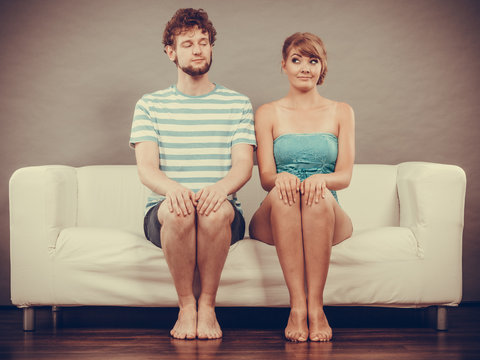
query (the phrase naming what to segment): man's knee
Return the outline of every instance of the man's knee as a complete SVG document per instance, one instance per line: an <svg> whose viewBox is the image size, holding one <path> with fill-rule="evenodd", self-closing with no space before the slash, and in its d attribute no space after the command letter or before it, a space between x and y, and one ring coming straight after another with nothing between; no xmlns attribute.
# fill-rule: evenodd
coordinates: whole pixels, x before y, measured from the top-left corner
<svg viewBox="0 0 480 360"><path fill-rule="evenodd" d="M219 229L225 227L230 226L233 220L235 215L234 210L232 204L228 201L224 201L223 203L217 211L212 211L207 215L202 215L197 213L198 219L198 225L199 229L210 231L218 231L215 229Z"/></svg>
<svg viewBox="0 0 480 360"><path fill-rule="evenodd" d="M182 215L178 215L174 212L170 212L167 208L163 206L164 204L159 208L157 215L162 228L172 228L179 232L185 231L189 230L193 228L195 224L195 213L188 214L187 216Z"/></svg>

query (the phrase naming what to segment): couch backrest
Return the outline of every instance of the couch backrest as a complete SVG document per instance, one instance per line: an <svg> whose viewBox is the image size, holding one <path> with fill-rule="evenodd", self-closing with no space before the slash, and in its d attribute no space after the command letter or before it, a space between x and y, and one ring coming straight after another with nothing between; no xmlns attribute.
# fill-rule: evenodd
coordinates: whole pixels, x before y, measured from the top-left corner
<svg viewBox="0 0 480 360"><path fill-rule="evenodd" d="M387 226L399 226L399 203L397 189L397 165L355 164L351 181L349 187L338 192L338 196L340 204L351 217L355 230L359 230Z"/></svg>
<svg viewBox="0 0 480 360"><path fill-rule="evenodd" d="M136 165L110 165L108 166L85 166L77 169L78 193L78 206L77 225L91 227L109 227L122 229L136 233L143 234L143 221L145 204L150 191L139 180Z"/></svg>
<svg viewBox="0 0 480 360"><path fill-rule="evenodd" d="M90 166L77 168L78 190L78 215L77 222L78 226L119 228L143 235L143 225L144 207L150 191L140 183L135 165ZM354 229L362 229L383 226L399 226L399 208L396 183L397 171L397 165L384 165L356 164L354 168L351 184L348 188L338 192L339 202L351 217L354 224ZM257 166L254 166L252 178L237 194L243 208L247 224L267 193L261 188Z"/></svg>

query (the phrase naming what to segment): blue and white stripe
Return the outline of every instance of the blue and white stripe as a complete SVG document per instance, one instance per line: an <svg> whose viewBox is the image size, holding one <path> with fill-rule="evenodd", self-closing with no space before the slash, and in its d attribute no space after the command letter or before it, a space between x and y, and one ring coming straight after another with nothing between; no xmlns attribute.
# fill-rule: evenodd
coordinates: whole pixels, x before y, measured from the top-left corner
<svg viewBox="0 0 480 360"><path fill-rule="evenodd" d="M160 168L168 177L180 183L195 192L222 179L231 168L231 152L232 146L242 143L256 145L253 121L253 113L251 103L247 97L239 93L218 85L210 93L200 96L190 96L180 93L174 84L167 89L144 95L137 103L133 120L130 141L130 146L134 147L136 143L144 141L153 141L159 145ZM146 211L165 197L152 192L147 203Z"/></svg>

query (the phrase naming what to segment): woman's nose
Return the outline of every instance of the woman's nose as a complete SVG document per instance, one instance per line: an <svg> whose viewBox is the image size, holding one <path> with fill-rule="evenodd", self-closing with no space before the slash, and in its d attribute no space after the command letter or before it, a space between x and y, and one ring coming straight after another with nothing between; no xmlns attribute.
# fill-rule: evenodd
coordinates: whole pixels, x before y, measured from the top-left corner
<svg viewBox="0 0 480 360"><path fill-rule="evenodd" d="M303 65L301 69L302 73L309 73L310 71L310 69L308 65Z"/></svg>

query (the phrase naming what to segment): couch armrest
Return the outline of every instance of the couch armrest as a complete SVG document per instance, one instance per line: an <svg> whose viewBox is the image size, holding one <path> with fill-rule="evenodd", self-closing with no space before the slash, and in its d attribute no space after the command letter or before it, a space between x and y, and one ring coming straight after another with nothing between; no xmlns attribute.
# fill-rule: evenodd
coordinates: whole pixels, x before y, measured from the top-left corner
<svg viewBox="0 0 480 360"><path fill-rule="evenodd" d="M399 165L397 183L400 206L400 226L410 228L416 237L420 250L423 250L425 265L425 274L424 292L433 294L440 288L449 288L458 295L452 303L457 303L461 300L462 284L462 239L464 223L464 212L466 185L466 174L459 166L420 162L407 162Z"/></svg>
<svg viewBox="0 0 480 360"><path fill-rule="evenodd" d="M50 255L54 249L59 232L64 228L76 225L77 199L77 184L75 168L66 166L37 166L18 169L12 176L9 184L11 279L11 291L13 305L26 306L33 304L51 303L53 294L51 285L52 277Z"/></svg>
<svg viewBox="0 0 480 360"><path fill-rule="evenodd" d="M461 250L461 244L464 221L464 211L466 184L465 172L459 166L430 163L416 162L407 162L399 165L397 183L400 205L400 226L411 228L424 251L430 251L429 247L433 246L438 249L438 244L432 244L428 242L445 242L443 246L450 247L448 251L451 257L451 249ZM429 234L436 235L430 240Z"/></svg>

